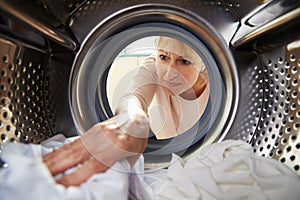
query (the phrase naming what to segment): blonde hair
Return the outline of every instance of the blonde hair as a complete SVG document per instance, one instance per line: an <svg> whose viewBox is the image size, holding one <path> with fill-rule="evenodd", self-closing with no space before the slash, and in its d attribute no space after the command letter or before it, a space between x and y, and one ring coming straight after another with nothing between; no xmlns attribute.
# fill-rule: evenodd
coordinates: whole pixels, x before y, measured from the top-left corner
<svg viewBox="0 0 300 200"><path fill-rule="evenodd" d="M206 68L201 58L190 46L185 43L181 41L170 37L160 36L155 40L155 45L158 51L159 50L163 50L169 52L171 52L183 57L192 62L199 71L200 72L202 72L206 70Z"/></svg>

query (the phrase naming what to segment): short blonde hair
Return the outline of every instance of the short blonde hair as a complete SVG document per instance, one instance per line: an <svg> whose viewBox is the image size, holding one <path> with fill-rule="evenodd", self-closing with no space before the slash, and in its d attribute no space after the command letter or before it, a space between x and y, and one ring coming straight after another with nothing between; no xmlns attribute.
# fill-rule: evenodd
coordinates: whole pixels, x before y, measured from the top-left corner
<svg viewBox="0 0 300 200"><path fill-rule="evenodd" d="M183 57L192 62L199 71L200 72L201 72L205 71L206 67L205 67L204 63L199 55L195 51L195 50L185 43L181 41L170 37L160 36L156 38L155 43L157 50L163 50L169 52L171 52Z"/></svg>

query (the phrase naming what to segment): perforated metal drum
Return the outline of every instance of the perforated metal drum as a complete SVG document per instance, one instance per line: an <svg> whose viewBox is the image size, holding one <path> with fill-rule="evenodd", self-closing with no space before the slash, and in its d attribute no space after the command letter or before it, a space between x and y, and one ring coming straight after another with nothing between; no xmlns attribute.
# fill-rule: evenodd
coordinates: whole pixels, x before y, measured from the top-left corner
<svg viewBox="0 0 300 200"><path fill-rule="evenodd" d="M218 0L211 1L141 0L128 1L110 0L89 1L85 0L50 0L28 1L2 0L0 4L0 110L0 144L5 145L13 141L37 144L59 133L69 137L81 134L93 124L106 119L112 115L107 99L106 83L112 61L125 46L138 39L155 34L162 35L166 34L193 43L206 56L209 63L216 63L210 69L209 73L213 87L210 105L207 109L208 116L203 118L194 137L182 137L169 141L159 141L151 137L145 153L146 166L160 165L170 153L183 151L182 156L187 158L203 145L227 139L238 139L250 143L257 155L273 158L286 164L300 175L300 140L299 136L300 124L300 72L300 4L299 0L264 1ZM101 58L99 66L89 73L89 68L84 68L83 63L92 62L93 58L86 56L93 50ZM155 155L150 153L163 148L168 144L170 148Z"/></svg>

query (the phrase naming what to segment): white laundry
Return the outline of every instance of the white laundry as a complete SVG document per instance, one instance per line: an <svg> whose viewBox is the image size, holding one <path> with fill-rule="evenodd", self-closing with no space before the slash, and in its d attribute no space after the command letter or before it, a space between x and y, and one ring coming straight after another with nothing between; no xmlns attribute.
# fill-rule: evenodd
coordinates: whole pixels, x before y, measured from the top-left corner
<svg viewBox="0 0 300 200"><path fill-rule="evenodd" d="M130 171L130 164L125 160L119 161L110 169L106 173L96 174L92 176L89 180L78 187L70 187L66 188L62 185L56 184L55 180L50 173L42 161L42 155L71 141L71 139L65 140L64 136L58 135L53 138L42 145L39 145L15 143L9 144L5 146L2 154L0 154L2 160L3 160L8 164L8 168L0 169L0 200L34 200L38 199L49 200L91 200L114 199L126 200L128 195L128 178L129 174L124 172Z"/></svg>
<svg viewBox="0 0 300 200"><path fill-rule="evenodd" d="M130 187L130 195L134 194L133 198L143 196L139 199L189 199L193 200L197 199L212 200L218 199L235 200L239 199L262 200L266 199L279 200L285 199L290 200L300 200L300 179L297 174L290 169L285 165L273 159L262 157L255 155L250 145L241 141L231 140L227 140L222 142L209 145L205 147L185 163L178 156L174 155L165 175L161 174L156 171L148 173L146 172L142 176L138 174L131 174L130 184L135 183L135 187Z"/></svg>
<svg viewBox="0 0 300 200"><path fill-rule="evenodd" d="M274 200L278 199L299 200L300 194L300 180L297 174L281 163L275 160L257 156L252 151L251 146L246 143L241 141L227 140L220 143L208 145L201 150L185 163L180 157L173 155L172 161L168 169L148 170L144 171L144 161L142 156L131 171L129 163L125 160L119 161L110 169L107 172L93 175L87 182L77 187L65 187L57 184L42 161L42 155L71 141L73 139L66 139L62 136L56 136L40 145L13 143L5 146L1 158L8 163L8 167L0 170L0 200L25 200L40 199L71 200L134 199L150 200L155 199L226 199L230 200L241 199L270 199Z"/></svg>

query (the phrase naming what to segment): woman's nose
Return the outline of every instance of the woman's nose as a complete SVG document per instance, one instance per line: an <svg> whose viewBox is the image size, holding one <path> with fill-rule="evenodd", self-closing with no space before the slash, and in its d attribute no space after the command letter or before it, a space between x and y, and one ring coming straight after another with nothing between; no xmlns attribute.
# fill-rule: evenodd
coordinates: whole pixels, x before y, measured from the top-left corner
<svg viewBox="0 0 300 200"><path fill-rule="evenodd" d="M174 68L174 67L175 66L170 64L167 68L166 75L167 79L170 80L174 79L178 77L178 73L177 72Z"/></svg>

